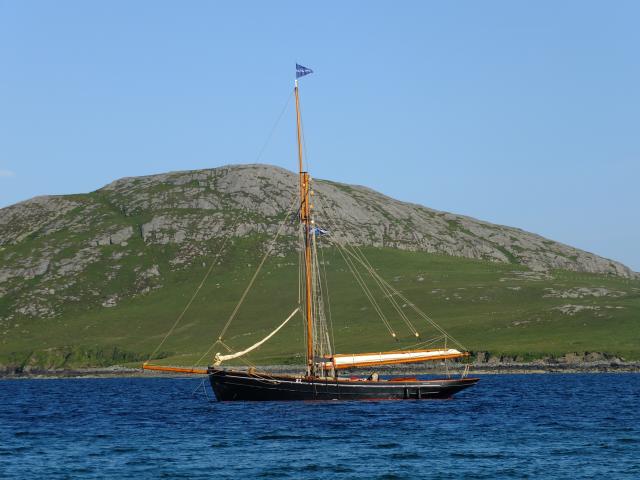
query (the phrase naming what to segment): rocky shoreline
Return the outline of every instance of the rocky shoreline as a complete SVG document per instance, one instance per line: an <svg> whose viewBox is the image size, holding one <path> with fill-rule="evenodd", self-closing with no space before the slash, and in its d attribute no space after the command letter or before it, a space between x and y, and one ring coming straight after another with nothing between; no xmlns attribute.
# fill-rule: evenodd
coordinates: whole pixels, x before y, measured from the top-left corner
<svg viewBox="0 0 640 480"><path fill-rule="evenodd" d="M565 373L640 373L640 361L626 361L618 357L592 353L583 355L571 354L556 358L548 358L526 362L509 357L489 357L484 361L476 361L469 364L468 374L542 374ZM146 377L184 377L184 374L144 371L140 368L120 366L101 368L41 369L36 368L0 370L0 379L41 379L64 378L123 378ZM461 374L467 366L461 363L446 364L434 364L382 366L374 369L382 375L432 375ZM298 374L305 369L300 365L267 365L258 367L262 371L285 374ZM356 371L344 370L342 376L359 375L367 375L370 370L363 369ZM246 369L242 367L228 367L231 368Z"/></svg>

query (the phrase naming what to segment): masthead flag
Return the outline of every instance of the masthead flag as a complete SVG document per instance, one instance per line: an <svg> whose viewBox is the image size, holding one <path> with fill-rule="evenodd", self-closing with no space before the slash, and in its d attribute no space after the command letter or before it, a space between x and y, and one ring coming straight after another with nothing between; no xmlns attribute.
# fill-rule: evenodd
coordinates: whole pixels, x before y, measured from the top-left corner
<svg viewBox="0 0 640 480"><path fill-rule="evenodd" d="M296 79L297 79L303 76L313 73L313 70L303 66L296 63Z"/></svg>

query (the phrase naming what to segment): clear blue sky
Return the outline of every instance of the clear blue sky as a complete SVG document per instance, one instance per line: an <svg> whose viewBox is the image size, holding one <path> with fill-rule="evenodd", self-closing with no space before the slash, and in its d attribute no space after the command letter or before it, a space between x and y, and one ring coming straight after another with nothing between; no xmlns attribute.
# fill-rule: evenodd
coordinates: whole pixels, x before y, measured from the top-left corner
<svg viewBox="0 0 640 480"><path fill-rule="evenodd" d="M370 186L393 197L524 229L612 258L640 271L640 2L608 1L306 2L18 1L0 0L0 207L37 195L87 192L120 177L254 162L291 90L296 60L317 72L303 79L302 98L308 151L314 176ZM260 161L296 169L293 116L290 107Z"/></svg>

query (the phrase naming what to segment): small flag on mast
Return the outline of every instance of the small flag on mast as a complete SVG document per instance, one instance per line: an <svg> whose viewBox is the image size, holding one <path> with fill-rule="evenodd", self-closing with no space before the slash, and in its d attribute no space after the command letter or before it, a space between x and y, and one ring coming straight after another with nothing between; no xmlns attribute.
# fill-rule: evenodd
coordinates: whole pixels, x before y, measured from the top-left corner
<svg viewBox="0 0 640 480"><path fill-rule="evenodd" d="M297 79L303 76L313 73L313 70L303 66L296 63L296 79Z"/></svg>

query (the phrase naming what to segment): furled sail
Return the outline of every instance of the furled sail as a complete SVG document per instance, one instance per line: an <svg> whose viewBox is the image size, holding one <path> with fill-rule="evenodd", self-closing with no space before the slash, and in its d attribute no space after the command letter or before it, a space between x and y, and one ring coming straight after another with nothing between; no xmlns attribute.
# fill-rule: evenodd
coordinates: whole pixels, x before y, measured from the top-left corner
<svg viewBox="0 0 640 480"><path fill-rule="evenodd" d="M409 363L415 363L419 362L458 358L468 356L468 353L449 348L448 349L415 350L373 353L345 354L334 355L322 364L325 369L335 368L340 369L394 364Z"/></svg>
<svg viewBox="0 0 640 480"><path fill-rule="evenodd" d="M246 354L262 345L272 337L289 322L294 315L298 312L300 308L298 307L290 314L288 318L273 331L268 335L264 338L255 344L242 351L231 354L225 355L221 355L220 353L216 353L213 364L214 366L218 366L224 361L233 359L238 358Z"/></svg>

